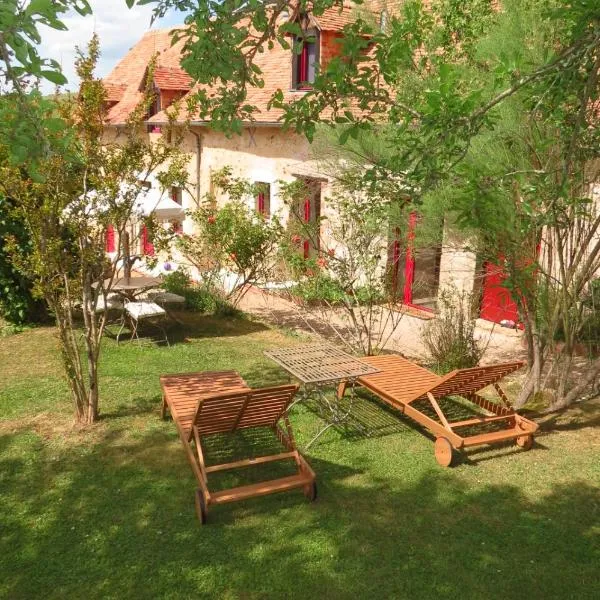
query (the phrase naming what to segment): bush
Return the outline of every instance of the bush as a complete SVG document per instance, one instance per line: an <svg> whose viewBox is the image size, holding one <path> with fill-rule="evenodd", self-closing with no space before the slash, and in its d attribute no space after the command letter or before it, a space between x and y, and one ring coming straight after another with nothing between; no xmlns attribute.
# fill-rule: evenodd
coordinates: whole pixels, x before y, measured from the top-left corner
<svg viewBox="0 0 600 600"><path fill-rule="evenodd" d="M345 294L339 283L329 275L322 272L306 278L302 280L290 290L291 294L308 303L324 302L331 304L340 304L345 299Z"/></svg>
<svg viewBox="0 0 600 600"><path fill-rule="evenodd" d="M181 296L185 298L185 305L189 310L206 314L214 314L226 317L236 316L241 313L231 305L219 292L209 285L193 284L190 280L189 274L184 269L180 269L165 276L163 282L162 287L167 291Z"/></svg>
<svg viewBox="0 0 600 600"><path fill-rule="evenodd" d="M48 314L45 302L33 296L33 282L17 269L12 255L16 252L21 260L26 261L30 253L30 241L24 224L13 213L10 201L0 195L0 316L10 323L17 325L22 325L29 322L42 322L48 319ZM12 247L9 252L9 242Z"/></svg>
<svg viewBox="0 0 600 600"><path fill-rule="evenodd" d="M428 352L434 370L445 373L454 369L474 367L478 364L485 350L475 335L475 322L472 299L469 294L448 291L441 294L438 300L440 311L436 318L426 323L422 335L422 340Z"/></svg>

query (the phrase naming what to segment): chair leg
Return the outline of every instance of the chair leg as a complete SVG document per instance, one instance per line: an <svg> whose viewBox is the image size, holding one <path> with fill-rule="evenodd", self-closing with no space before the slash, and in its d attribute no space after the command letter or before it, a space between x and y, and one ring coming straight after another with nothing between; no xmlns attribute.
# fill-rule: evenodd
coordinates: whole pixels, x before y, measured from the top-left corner
<svg viewBox="0 0 600 600"><path fill-rule="evenodd" d="M116 335L117 345L119 345L120 340L120 336L125 326L125 316L123 315L121 319L121 324L119 330Z"/></svg>
<svg viewBox="0 0 600 600"><path fill-rule="evenodd" d="M135 338L140 346L141 346L140 337L139 339L138 331L138 327L139 323L137 319L130 318L130 322L131 320L132 329L131 340Z"/></svg>
<svg viewBox="0 0 600 600"><path fill-rule="evenodd" d="M170 345L166 331L162 324L158 323L157 326L162 332L163 335L166 343L169 348L170 346Z"/></svg>

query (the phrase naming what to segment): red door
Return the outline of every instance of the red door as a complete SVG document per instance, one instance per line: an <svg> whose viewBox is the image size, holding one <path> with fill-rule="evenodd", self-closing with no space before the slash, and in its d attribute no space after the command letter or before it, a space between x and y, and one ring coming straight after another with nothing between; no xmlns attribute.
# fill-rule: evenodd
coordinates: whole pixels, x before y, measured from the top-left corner
<svg viewBox="0 0 600 600"><path fill-rule="evenodd" d="M483 285L483 291L481 309L480 314L481 318L498 323L505 320L518 323L519 319L518 314L518 308L508 289L502 285L506 278L501 266L487 262L485 265L485 275Z"/></svg>

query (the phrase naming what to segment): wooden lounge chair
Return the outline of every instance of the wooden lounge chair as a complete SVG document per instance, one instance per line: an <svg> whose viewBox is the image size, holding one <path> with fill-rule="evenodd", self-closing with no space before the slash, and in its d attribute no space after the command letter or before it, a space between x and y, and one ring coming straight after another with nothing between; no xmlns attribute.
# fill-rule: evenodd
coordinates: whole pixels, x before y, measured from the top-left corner
<svg viewBox="0 0 600 600"><path fill-rule="evenodd" d="M302 487L306 496L311 500L316 499L316 485L314 472L297 450L287 414L287 410L297 390L298 385L286 385L252 390L236 371L232 371L166 375L160 377L163 394L162 415L164 419L168 408L174 420L199 486L196 492L196 510L201 523L206 523L209 506ZM282 452L225 463L205 465L205 451L203 444L208 436L215 434L231 434L239 430L252 428L269 428L282 445ZM216 472L285 460L295 462L296 474L258 483L216 491L210 491L208 476Z"/></svg>
<svg viewBox="0 0 600 600"><path fill-rule="evenodd" d="M516 444L527 450L533 445L533 435L538 428L537 424L516 413L511 407L505 394L498 384L499 380L522 367L524 363L520 361L453 371L444 376L440 376L401 357L394 355L381 355L360 359L378 369L378 373L360 377L356 382L372 392L389 405L407 415L429 430L436 437L435 448L435 458L441 466L451 466L455 450L473 446L498 443L514 439ZM457 396L472 403L477 414L468 419L451 422L444 413L439 401L451 396ZM494 402L479 395L480 390L492 385L501 402ZM347 384L342 382L337 390L339 399L344 395ZM433 417L422 411L427 407L434 410ZM477 432L460 435L465 429Z"/></svg>

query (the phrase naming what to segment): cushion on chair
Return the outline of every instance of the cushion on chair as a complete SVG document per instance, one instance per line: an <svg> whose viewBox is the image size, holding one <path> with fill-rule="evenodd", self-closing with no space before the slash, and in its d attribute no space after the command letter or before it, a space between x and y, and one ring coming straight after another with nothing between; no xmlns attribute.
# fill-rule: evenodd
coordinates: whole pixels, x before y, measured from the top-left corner
<svg viewBox="0 0 600 600"><path fill-rule="evenodd" d="M153 302L144 301L142 302L130 302L125 305L125 310L133 319L140 320L146 318L165 316L166 314L165 310L157 304Z"/></svg>
<svg viewBox="0 0 600 600"><path fill-rule="evenodd" d="M109 293L106 298L106 303L103 296L99 295L95 310L96 313L100 313L106 310L119 310L123 308L123 302L120 296L114 293Z"/></svg>

